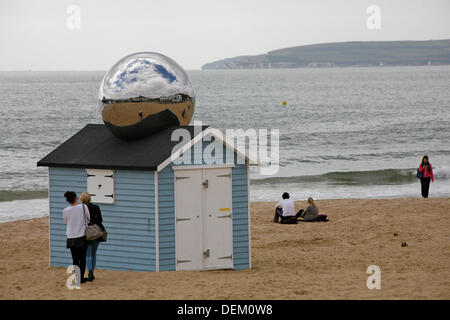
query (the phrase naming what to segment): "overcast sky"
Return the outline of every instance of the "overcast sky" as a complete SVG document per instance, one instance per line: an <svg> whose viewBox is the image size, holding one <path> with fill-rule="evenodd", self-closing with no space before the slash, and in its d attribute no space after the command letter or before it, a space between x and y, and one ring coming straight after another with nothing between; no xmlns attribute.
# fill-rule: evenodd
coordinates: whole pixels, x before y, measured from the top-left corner
<svg viewBox="0 0 450 320"><path fill-rule="evenodd" d="M422 40L450 38L450 0L296 0L216 0L166 0L86 1L44 0L38 1L0 0L0 70L107 70L121 57L137 51L154 51L168 55L187 69L198 69L205 63L228 57L266 53L271 50L298 45L328 42L384 40ZM366 23L369 16L366 11L370 5L378 5L381 11L380 30L368 30ZM70 5L76 5L80 10L79 30L76 21L76 13L66 13Z"/></svg>

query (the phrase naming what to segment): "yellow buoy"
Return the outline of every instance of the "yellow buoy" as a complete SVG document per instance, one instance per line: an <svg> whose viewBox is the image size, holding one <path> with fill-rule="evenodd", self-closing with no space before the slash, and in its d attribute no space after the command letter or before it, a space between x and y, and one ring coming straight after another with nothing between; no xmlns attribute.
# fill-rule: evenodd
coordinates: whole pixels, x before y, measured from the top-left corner
<svg viewBox="0 0 450 320"><path fill-rule="evenodd" d="M287 102L283 100L282 103L283 107L284 106L288 103Z"/></svg>

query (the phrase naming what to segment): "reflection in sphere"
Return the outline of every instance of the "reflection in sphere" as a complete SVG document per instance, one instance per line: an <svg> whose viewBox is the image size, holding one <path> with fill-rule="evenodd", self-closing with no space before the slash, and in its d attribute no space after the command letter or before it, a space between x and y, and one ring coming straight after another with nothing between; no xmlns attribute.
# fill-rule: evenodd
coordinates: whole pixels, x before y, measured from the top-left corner
<svg viewBox="0 0 450 320"><path fill-rule="evenodd" d="M149 52L137 53L125 57L115 64L107 73L103 79L99 93L99 97L101 101L101 111L104 123L113 133L120 138L128 140L141 138L173 125L188 125L194 113L195 95L191 82L187 74L175 61L161 54Z"/></svg>

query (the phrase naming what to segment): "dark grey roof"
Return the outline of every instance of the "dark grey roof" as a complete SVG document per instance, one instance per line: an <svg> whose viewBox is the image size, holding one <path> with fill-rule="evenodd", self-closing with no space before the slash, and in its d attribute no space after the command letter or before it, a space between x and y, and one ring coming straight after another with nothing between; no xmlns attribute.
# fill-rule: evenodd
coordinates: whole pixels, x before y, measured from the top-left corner
<svg viewBox="0 0 450 320"><path fill-rule="evenodd" d="M148 137L139 140L131 141L122 140L116 137L102 124L88 124L81 130L58 147L38 162L37 166L60 167L67 167L109 169L157 170L157 166L163 162L171 156L172 150L180 141L171 141L171 136L173 131L179 128L186 128L191 134L191 138L194 138L194 126L174 126L160 131ZM201 130L205 130L208 126L203 126Z"/></svg>

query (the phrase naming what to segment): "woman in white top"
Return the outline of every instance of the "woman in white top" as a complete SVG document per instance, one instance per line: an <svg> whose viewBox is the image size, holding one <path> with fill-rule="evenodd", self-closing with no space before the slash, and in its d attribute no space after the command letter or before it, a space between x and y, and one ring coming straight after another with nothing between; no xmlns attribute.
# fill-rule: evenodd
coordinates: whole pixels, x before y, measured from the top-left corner
<svg viewBox="0 0 450 320"><path fill-rule="evenodd" d="M63 211L64 220L66 224L67 246L70 250L72 255L73 265L77 265L80 269L81 279L81 283L88 281L84 276L86 265L86 254L88 245L85 234L85 229L89 222L90 216L88 208L82 204L78 204L78 198L74 191L66 191L64 196L70 205L66 208Z"/></svg>
<svg viewBox="0 0 450 320"><path fill-rule="evenodd" d="M281 219L280 223L289 224L296 224L297 222L297 218L301 216L303 209L296 213L295 210L294 201L288 198L290 197L288 193L284 192L282 195L282 200L279 201L275 206L275 211L274 222L278 222L279 217Z"/></svg>

